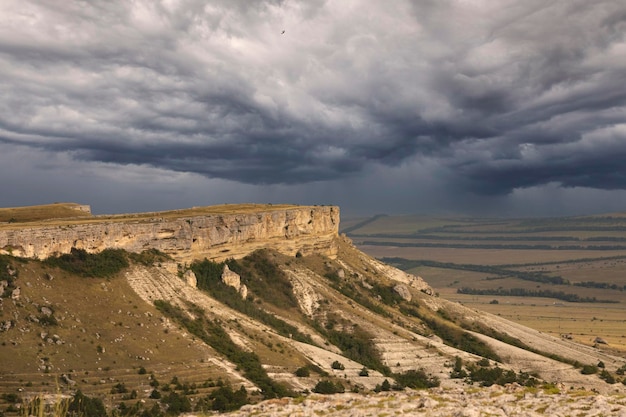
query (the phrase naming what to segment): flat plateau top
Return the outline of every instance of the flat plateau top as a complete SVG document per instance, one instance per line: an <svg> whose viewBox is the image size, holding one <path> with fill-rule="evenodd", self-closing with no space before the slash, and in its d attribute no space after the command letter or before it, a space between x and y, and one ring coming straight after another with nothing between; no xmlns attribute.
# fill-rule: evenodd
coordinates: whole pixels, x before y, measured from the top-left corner
<svg viewBox="0 0 626 417"><path fill-rule="evenodd" d="M110 222L140 221L145 220L149 221L155 218L180 218L216 214L242 214L282 210L308 207L303 206L284 204L275 205L271 204L230 204L183 209L158 212L134 213L109 215L93 215L89 212L80 210L81 205L74 203L55 203L48 205L6 208L0 208L0 230L27 228L39 226L45 226Z"/></svg>

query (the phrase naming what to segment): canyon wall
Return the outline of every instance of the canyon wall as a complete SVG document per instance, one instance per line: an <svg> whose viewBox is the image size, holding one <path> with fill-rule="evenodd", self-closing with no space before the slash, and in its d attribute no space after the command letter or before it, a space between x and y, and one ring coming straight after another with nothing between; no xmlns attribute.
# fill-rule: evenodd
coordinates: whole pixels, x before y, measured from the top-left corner
<svg viewBox="0 0 626 417"><path fill-rule="evenodd" d="M43 259L52 255L67 253L74 247L93 253L109 248L120 248L134 253L153 248L162 251L183 262L206 258L219 261L229 258L240 258L257 249L271 248L288 255L319 253L331 257L336 257L337 249L335 238L338 234L339 220L339 208L335 206L292 206L277 208L267 205L253 212L248 211L226 210L222 213L174 216L157 213L121 219L113 217L103 219L95 216L83 221L75 220L64 223L58 222L49 225L44 222L34 225L26 224L0 228L0 252L17 256Z"/></svg>

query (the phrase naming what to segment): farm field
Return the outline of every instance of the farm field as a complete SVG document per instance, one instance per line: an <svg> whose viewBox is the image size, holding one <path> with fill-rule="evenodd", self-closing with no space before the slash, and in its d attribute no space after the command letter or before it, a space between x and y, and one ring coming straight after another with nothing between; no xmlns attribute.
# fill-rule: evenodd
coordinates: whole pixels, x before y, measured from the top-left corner
<svg viewBox="0 0 626 417"><path fill-rule="evenodd" d="M585 344L616 351L626 357L626 217L622 212L603 215L559 218L511 219L449 218L422 216L377 216L348 223L344 230L360 250L425 279L441 297L512 320L557 337L568 337Z"/></svg>

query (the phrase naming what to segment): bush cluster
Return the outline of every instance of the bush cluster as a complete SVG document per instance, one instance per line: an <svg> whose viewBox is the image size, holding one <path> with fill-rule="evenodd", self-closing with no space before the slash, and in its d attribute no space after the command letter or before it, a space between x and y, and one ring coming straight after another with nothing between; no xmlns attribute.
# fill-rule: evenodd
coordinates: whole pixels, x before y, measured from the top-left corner
<svg viewBox="0 0 626 417"><path fill-rule="evenodd" d="M289 324L272 314L270 314L260 308L250 299L242 299L235 289L225 284L221 280L221 276L223 272L225 263L216 263L205 259L203 262L194 262L191 267L196 276L198 288L208 293L214 298L234 309L262 322L275 330L282 335L305 343L314 344L309 335L306 335L299 331L296 327Z"/></svg>
<svg viewBox="0 0 626 417"><path fill-rule="evenodd" d="M47 265L60 268L74 274L85 277L109 277L118 273L129 265L125 251L118 249L106 249L99 253L91 254L82 249L72 248L69 254L64 254L57 257L49 257L43 262Z"/></svg>
<svg viewBox="0 0 626 417"><path fill-rule="evenodd" d="M340 382L336 382L336 383L332 381L327 379L323 379L318 382L314 388L313 391L320 394L332 394L341 393L345 392L345 388Z"/></svg>

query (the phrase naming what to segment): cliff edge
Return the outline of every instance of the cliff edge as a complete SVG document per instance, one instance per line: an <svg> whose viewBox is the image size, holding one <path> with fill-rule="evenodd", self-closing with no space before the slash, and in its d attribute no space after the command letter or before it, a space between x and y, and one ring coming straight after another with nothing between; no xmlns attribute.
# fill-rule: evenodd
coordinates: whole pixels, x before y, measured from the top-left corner
<svg viewBox="0 0 626 417"><path fill-rule="evenodd" d="M333 258L337 252L335 238L338 234L340 210L334 206L248 205L226 205L173 211L111 216L95 216L66 219L51 219L28 223L12 222L0 224L0 253L23 257L43 259L53 255L69 253L72 247L93 253L112 248L136 252L152 249L157 249L182 262L206 258L217 261L229 258L240 258L260 248L270 248L287 255L318 253Z"/></svg>

